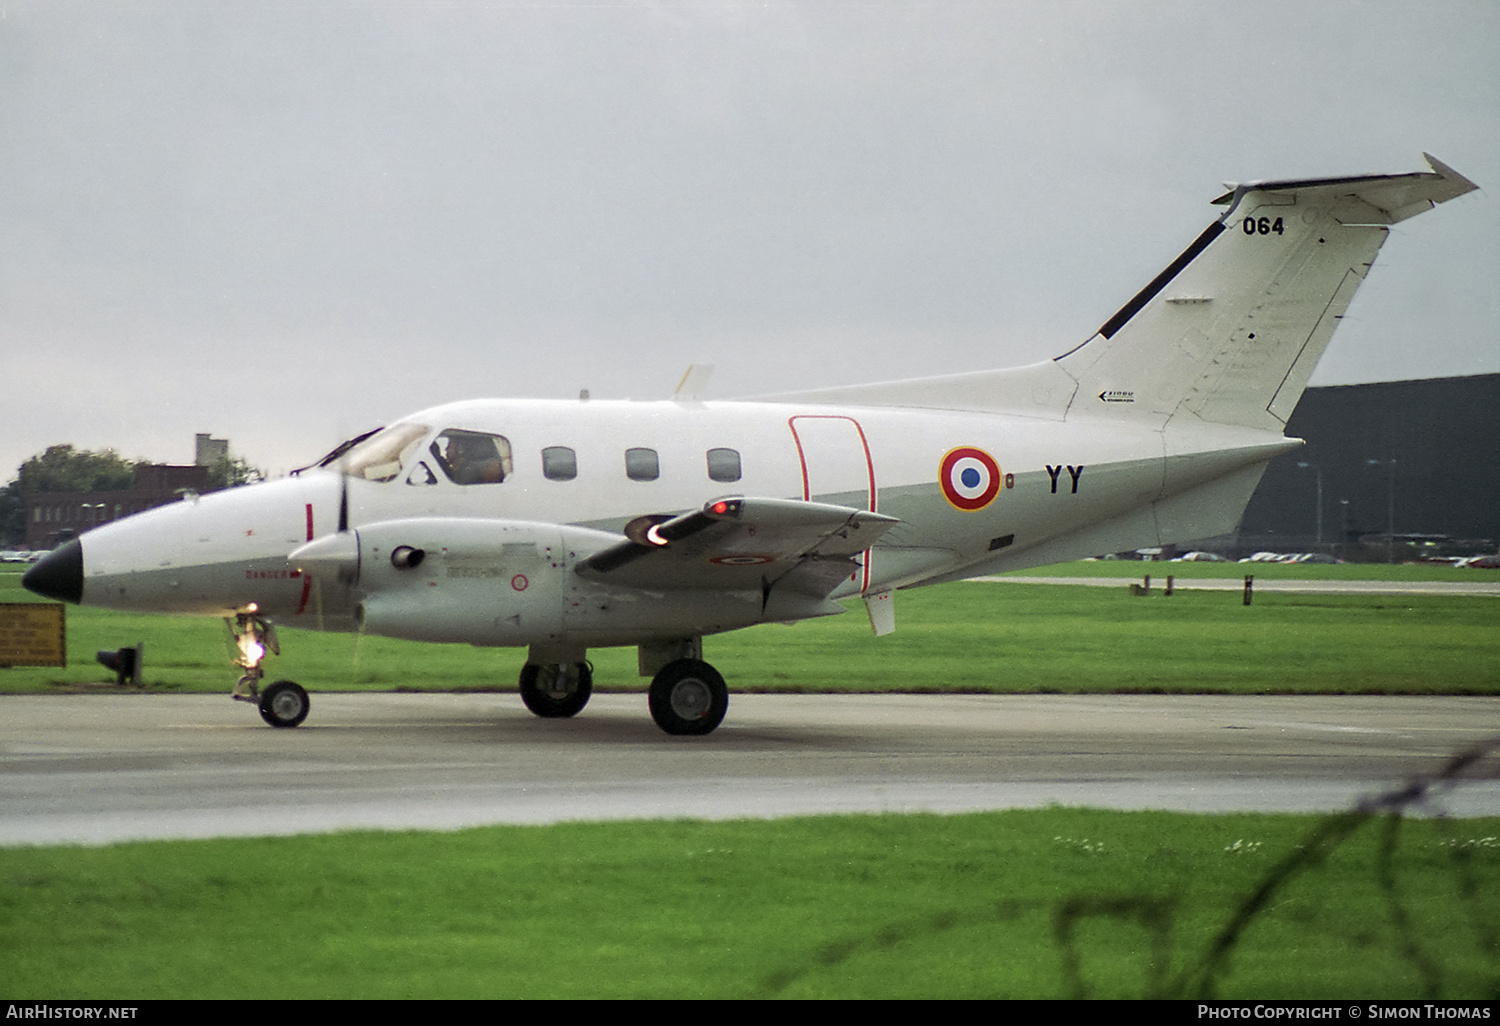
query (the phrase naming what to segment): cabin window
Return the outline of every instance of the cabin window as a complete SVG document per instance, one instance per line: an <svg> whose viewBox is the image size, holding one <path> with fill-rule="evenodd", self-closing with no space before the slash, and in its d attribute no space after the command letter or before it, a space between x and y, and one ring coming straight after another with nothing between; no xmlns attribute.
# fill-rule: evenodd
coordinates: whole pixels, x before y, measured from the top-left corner
<svg viewBox="0 0 1500 1026"><path fill-rule="evenodd" d="M553 446L542 449L544 475L547 479L563 481L572 480L577 477L577 460L575 450L565 446Z"/></svg>
<svg viewBox="0 0 1500 1026"><path fill-rule="evenodd" d="M445 474L456 484L465 485L501 483L514 472L510 442L502 436L481 432L450 428L440 433L428 449Z"/></svg>
<svg viewBox="0 0 1500 1026"><path fill-rule="evenodd" d="M741 459L738 451L730 448L713 448L706 452L709 479L720 482L735 482L741 479Z"/></svg>
<svg viewBox="0 0 1500 1026"><path fill-rule="evenodd" d="M627 476L632 480L649 481L658 479L660 473L658 453L655 449L637 447L625 450L625 463Z"/></svg>

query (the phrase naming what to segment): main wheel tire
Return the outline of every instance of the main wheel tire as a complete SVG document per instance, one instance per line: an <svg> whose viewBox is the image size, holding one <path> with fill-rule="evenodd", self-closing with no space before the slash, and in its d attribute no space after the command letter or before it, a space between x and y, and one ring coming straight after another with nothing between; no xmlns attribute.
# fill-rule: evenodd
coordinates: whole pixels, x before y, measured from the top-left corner
<svg viewBox="0 0 1500 1026"><path fill-rule="evenodd" d="M296 683L289 681L277 681L265 689L260 696L258 706L261 716L272 727L289 728L298 726L305 720L310 710L310 700L306 691Z"/></svg>
<svg viewBox="0 0 1500 1026"><path fill-rule="evenodd" d="M649 692L649 705L652 718L663 731L675 735L705 735L711 733L722 721L727 711L729 691L722 677L711 665L698 660L684 659L668 663L653 679Z"/></svg>
<svg viewBox="0 0 1500 1026"><path fill-rule="evenodd" d="M565 718L574 716L586 706L592 694L592 666L586 662L570 664L525 664L520 675L520 693L525 706L537 716L545 718ZM569 690L569 683L564 678L565 668L576 675L576 683Z"/></svg>

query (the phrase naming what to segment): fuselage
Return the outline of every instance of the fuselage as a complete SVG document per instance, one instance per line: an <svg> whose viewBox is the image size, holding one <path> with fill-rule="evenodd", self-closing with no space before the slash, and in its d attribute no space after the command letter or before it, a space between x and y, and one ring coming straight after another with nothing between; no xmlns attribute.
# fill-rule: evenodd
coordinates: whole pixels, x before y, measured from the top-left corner
<svg viewBox="0 0 1500 1026"><path fill-rule="evenodd" d="M717 497L740 495L809 500L877 512L900 520L861 560L862 567L834 591L833 599L1012 569L1231 529L1268 458L1298 443L1265 432L1209 425L1175 433L1083 419L1062 423L1028 417L904 408L829 407L750 402L480 400L440 406L402 419L331 467L268 483L204 495L104 526L82 536L82 603L110 608L221 616L251 608L286 625L342 630L356 627L369 586L307 571L287 559L301 545L343 529L375 535L371 525L462 520L496 525L494 558L432 578L424 598L430 607L443 588L454 589L454 610L501 599L511 603L567 602L557 588L522 594L537 572L510 566L499 524L525 525L528 557L557 548L552 570L561 571L618 538L628 523L644 515L681 513ZM478 477L461 475L456 445L500 446L505 465ZM649 630L651 615L638 613L632 622L589 634L588 643L626 643ZM473 632L457 635L482 644L531 644L528 629ZM748 611L716 614L697 626L707 633L756 621ZM714 599L701 594L663 603L701 608ZM550 637L565 631L560 615L539 618ZM547 524L566 530L551 545Z"/></svg>

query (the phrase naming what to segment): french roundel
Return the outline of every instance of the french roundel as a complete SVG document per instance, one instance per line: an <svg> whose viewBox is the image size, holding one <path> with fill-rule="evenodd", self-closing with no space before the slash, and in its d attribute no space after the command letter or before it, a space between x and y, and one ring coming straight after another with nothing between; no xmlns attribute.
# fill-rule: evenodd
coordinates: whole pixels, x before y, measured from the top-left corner
<svg viewBox="0 0 1500 1026"><path fill-rule="evenodd" d="M743 554L739 555L728 555L709 558L709 562L719 565L730 566L744 566L764 564L774 562L774 557L765 555L756 555Z"/></svg>
<svg viewBox="0 0 1500 1026"><path fill-rule="evenodd" d="M1002 484L1002 473L997 463L987 452L973 447L959 447L947 452L940 466L939 483L944 496L951 505L963 511L975 511L985 508L997 497Z"/></svg>

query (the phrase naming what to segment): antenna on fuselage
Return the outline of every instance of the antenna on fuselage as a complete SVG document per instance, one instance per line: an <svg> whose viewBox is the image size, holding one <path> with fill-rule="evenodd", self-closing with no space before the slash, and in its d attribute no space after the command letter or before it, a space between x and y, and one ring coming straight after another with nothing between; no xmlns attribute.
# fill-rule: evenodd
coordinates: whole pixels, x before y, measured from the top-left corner
<svg viewBox="0 0 1500 1026"><path fill-rule="evenodd" d="M672 398L676 401L700 401L714 367L713 363L694 363L688 367L675 389Z"/></svg>

